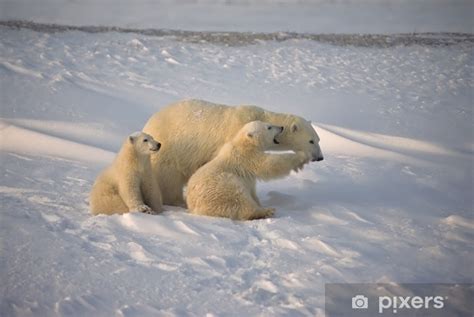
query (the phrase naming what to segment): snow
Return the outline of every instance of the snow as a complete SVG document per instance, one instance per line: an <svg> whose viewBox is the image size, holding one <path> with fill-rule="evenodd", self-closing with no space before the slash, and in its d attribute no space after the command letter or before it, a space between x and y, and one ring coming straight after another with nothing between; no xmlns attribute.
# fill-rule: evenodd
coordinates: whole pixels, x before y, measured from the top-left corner
<svg viewBox="0 0 474 317"><path fill-rule="evenodd" d="M285 41L261 40L242 43L250 34L229 37L227 44L217 41L190 41L178 35L160 36L121 32L39 31L0 26L0 85L1 89L0 136L0 309L2 316L223 316L324 316L324 283L337 282L473 283L473 128L472 124L473 36L430 34L431 42L390 45L359 43L363 38L355 36L352 44L289 37ZM258 184L258 195L264 205L277 208L274 218L245 222L189 215L184 208L167 206L163 214L156 216L134 213L121 216L90 216L86 199L97 174L112 160L125 136L142 128L149 116L170 102L185 98L198 98L229 104L255 104L274 111L296 113L312 121L321 139L325 160L307 165L304 170L281 180ZM108 1L79 3L44 1L45 9L30 2L1 2L2 17L28 18L37 22L133 26L138 15L121 15L113 25L96 13L88 24L71 10L80 7L85 10ZM448 19L440 24L441 31L471 31ZM59 2L65 5L52 20L46 15L48 6ZM216 10L225 13L233 7L248 8L247 4L231 2L230 9L222 2ZM276 23L264 22L256 31L275 30ZM364 2L363 7L373 3L375 12L391 2ZM234 26L223 18L223 22L216 29L226 30ZM187 2L190 7L210 4L205 2ZM272 10L284 10L272 2ZM434 1L435 6L444 6L443 1ZM394 30L389 20L386 31ZM283 6L299 7L287 1ZM426 6L428 2L422 1L415 6ZM299 23L297 17L287 23Z"/></svg>
<svg viewBox="0 0 474 317"><path fill-rule="evenodd" d="M87 162L104 163L110 162L114 155L114 153L90 146L37 132L31 130L25 129L0 121L0 128L2 131L1 140L2 150L15 153L20 153L32 155L40 154L46 156L85 161Z"/></svg>

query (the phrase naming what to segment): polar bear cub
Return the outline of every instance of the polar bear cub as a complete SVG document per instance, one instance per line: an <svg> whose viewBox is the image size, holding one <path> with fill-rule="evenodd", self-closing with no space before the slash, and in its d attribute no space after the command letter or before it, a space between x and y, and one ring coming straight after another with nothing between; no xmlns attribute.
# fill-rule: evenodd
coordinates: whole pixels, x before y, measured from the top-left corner
<svg viewBox="0 0 474 317"><path fill-rule="evenodd" d="M273 215L275 208L262 208L256 194L256 179L268 180L288 175L293 170L297 171L310 160L310 156L303 152L279 154L264 153L273 145L279 143L278 138L284 128L259 121L253 121L243 126L232 140L221 148L216 157L196 171L189 180L186 199L190 212L194 214L229 218L237 220L249 220L269 217Z"/></svg>
<svg viewBox="0 0 474 317"><path fill-rule="evenodd" d="M157 152L160 148L161 144L154 140L152 136L142 132L135 132L128 137L123 144L114 162L99 175L94 184L90 196L90 206L92 214L121 214L132 211L135 211L153 214L161 211L162 207L161 195L156 178L152 176L151 169L150 156Z"/></svg>

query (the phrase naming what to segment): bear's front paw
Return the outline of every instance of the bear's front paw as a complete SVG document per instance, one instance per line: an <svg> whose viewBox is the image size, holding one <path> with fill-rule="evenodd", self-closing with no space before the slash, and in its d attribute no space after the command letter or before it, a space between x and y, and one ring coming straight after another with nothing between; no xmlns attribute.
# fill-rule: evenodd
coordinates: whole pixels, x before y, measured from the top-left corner
<svg viewBox="0 0 474 317"><path fill-rule="evenodd" d="M274 214L276 209L274 208L264 208L265 212L265 218L272 217Z"/></svg>
<svg viewBox="0 0 474 317"><path fill-rule="evenodd" d="M262 208L255 210L253 214L248 218L248 220L252 220L268 218L273 216L275 211L275 208Z"/></svg>
<svg viewBox="0 0 474 317"><path fill-rule="evenodd" d="M302 151L298 151L297 153L296 151L297 161L297 162L294 168L293 167L293 171L297 172L303 169L304 165L308 163L310 160L310 155Z"/></svg>
<svg viewBox="0 0 474 317"><path fill-rule="evenodd" d="M260 219L272 217L274 214L276 209L274 208L263 208L259 210L259 217Z"/></svg>
<svg viewBox="0 0 474 317"><path fill-rule="evenodd" d="M139 205L133 209L135 211L144 213L149 214L153 214L154 212L150 207L144 204L140 205Z"/></svg>
<svg viewBox="0 0 474 317"><path fill-rule="evenodd" d="M149 211L145 211L144 213L152 215L157 215L161 213L161 211L151 210Z"/></svg>

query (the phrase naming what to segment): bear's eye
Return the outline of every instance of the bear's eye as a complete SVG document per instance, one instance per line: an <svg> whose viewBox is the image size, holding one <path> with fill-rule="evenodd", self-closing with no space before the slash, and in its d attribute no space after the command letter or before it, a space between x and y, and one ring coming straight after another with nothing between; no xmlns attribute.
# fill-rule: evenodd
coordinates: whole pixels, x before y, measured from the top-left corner
<svg viewBox="0 0 474 317"><path fill-rule="evenodd" d="M309 143L314 144L314 140L310 140Z"/></svg>
<svg viewBox="0 0 474 317"><path fill-rule="evenodd" d="M148 139L145 139L142 141L147 142L148 142Z"/></svg>
<svg viewBox="0 0 474 317"><path fill-rule="evenodd" d="M266 129L271 130L273 128L270 126Z"/></svg>

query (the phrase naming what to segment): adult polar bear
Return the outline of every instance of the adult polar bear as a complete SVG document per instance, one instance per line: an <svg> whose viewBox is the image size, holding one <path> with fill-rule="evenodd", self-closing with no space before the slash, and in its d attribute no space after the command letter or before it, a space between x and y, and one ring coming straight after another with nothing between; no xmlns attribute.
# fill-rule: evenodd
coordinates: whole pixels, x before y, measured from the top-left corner
<svg viewBox="0 0 474 317"><path fill-rule="evenodd" d="M222 146L233 139L237 132L246 124L252 121L261 121L284 127L279 144L271 149L278 150L289 150L305 152L313 161L321 161L323 157L319 144L319 137L309 121L294 115L271 112L255 106L229 106L216 104L201 100L184 100L170 105L155 113L144 126L143 131L160 140L162 144L162 149L158 155L152 157L152 165L153 173L159 182L163 203L169 205L184 205L183 188L194 172L203 165L215 157Z"/></svg>

